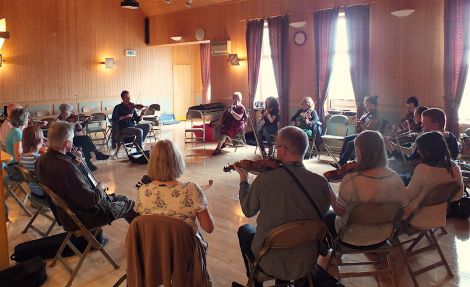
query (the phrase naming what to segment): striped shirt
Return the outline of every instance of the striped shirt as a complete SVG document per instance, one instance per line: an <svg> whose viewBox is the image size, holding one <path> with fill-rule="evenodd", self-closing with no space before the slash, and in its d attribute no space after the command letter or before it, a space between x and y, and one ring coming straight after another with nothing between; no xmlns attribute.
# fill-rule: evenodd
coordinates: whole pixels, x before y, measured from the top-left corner
<svg viewBox="0 0 470 287"><path fill-rule="evenodd" d="M36 152L31 152L33 153L23 153L21 156L20 160L20 164L30 171L34 176L35 173L35 165L36 161L40 156L40 154ZM44 196L44 193L40 186L39 186L35 183L29 183L29 185L31 192L35 195L42 197Z"/></svg>

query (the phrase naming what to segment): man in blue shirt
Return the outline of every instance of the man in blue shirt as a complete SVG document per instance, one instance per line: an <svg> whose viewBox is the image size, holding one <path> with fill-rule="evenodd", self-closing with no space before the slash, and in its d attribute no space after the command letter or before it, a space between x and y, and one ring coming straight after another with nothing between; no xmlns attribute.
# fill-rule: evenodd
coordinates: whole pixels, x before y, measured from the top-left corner
<svg viewBox="0 0 470 287"><path fill-rule="evenodd" d="M128 91L124 90L121 94L122 103L116 106L113 111L112 119L113 123L117 123L117 127L121 134L126 134L135 135L137 143L142 147L148 133L151 128L151 124L147 123L136 124L142 120L142 117L137 114L136 109L136 105L130 102L130 95ZM141 115L145 114L145 109L142 109Z"/></svg>

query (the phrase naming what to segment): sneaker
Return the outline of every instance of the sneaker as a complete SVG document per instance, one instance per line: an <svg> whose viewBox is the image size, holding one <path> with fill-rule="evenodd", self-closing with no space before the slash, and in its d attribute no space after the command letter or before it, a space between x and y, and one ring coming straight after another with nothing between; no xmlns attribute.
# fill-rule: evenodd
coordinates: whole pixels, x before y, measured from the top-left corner
<svg viewBox="0 0 470 287"><path fill-rule="evenodd" d="M99 160L107 160L110 156L111 155L104 154L101 152L97 150L95 152L96 159Z"/></svg>
<svg viewBox="0 0 470 287"><path fill-rule="evenodd" d="M217 155L221 154L221 149L215 149L212 153L212 155Z"/></svg>
<svg viewBox="0 0 470 287"><path fill-rule="evenodd" d="M220 149L222 149L228 146L227 145L226 143L225 143L223 143Z"/></svg>

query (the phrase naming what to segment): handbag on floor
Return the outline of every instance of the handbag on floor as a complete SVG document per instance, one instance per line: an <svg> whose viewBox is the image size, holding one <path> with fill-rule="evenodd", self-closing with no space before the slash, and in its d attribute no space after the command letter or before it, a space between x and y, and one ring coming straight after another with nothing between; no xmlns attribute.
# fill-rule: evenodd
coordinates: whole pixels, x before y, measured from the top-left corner
<svg viewBox="0 0 470 287"><path fill-rule="evenodd" d="M46 281L47 277L45 262L42 258L38 257L34 257L24 262L18 263L15 265L4 270L0 271L0 286L20 286L37 287L42 285Z"/></svg>
<svg viewBox="0 0 470 287"><path fill-rule="evenodd" d="M465 191L463 196L460 200L456 201L450 203L449 208L448 206L446 217L449 218L457 218L468 219L470 216L470 199L469 192Z"/></svg>
<svg viewBox="0 0 470 287"><path fill-rule="evenodd" d="M66 232L34 240L21 243L14 247L14 252L10 258L18 262L23 262L35 257L40 257L43 259L47 259L54 258L66 236ZM79 251L82 252L84 251L88 243L88 241L82 237L75 237L73 234L70 240ZM75 254L67 245L62 253L62 257L67 257L71 256ZM99 242L101 243L102 233L98 233L96 237Z"/></svg>

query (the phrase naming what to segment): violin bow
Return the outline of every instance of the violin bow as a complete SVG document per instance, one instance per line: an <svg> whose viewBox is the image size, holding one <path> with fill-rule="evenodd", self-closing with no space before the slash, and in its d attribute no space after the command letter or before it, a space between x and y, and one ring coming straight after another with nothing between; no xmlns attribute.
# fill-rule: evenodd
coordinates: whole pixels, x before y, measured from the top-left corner
<svg viewBox="0 0 470 287"><path fill-rule="evenodd" d="M252 128L256 142L258 147L261 149L259 142L259 140L257 136L257 133L255 127L253 123L252 116L251 118L252 114L250 110L250 114L249 112L248 118L252 127ZM264 160L266 158L264 157L263 152L261 152L261 156Z"/></svg>

